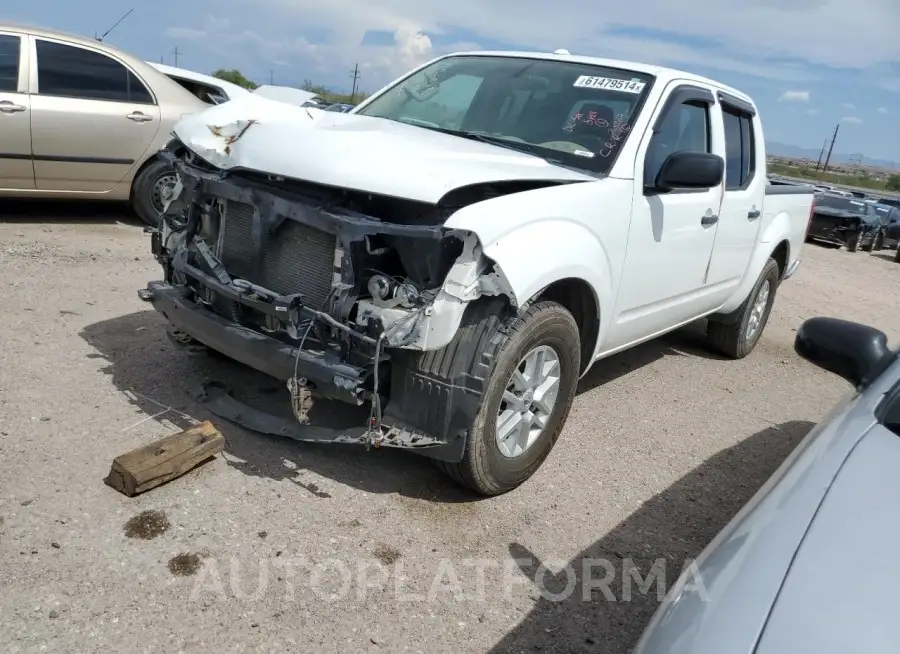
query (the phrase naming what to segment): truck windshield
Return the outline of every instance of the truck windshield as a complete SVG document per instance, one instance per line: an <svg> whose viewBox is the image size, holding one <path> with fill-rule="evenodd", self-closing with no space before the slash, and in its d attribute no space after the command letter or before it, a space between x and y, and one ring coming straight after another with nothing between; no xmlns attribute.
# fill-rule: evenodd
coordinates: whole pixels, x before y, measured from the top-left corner
<svg viewBox="0 0 900 654"><path fill-rule="evenodd" d="M608 173L628 136L653 82L653 76L628 70L560 61L512 57L467 55L444 58L409 76L358 110L359 114L392 120L486 142L541 157L551 162L597 174Z"/></svg>

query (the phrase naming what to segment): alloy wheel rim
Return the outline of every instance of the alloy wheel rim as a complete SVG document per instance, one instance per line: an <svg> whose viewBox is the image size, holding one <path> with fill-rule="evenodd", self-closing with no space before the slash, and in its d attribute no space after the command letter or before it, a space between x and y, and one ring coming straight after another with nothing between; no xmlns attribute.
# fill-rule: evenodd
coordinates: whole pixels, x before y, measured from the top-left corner
<svg viewBox="0 0 900 654"><path fill-rule="evenodd" d="M767 278L760 288L753 305L747 327L746 334L746 341L751 341L757 334L761 326L770 295L770 282Z"/></svg>
<svg viewBox="0 0 900 654"><path fill-rule="evenodd" d="M561 362L555 350L546 344L534 348L524 355L516 367L506 385L495 422L496 443L501 454L507 458L515 458L523 455L532 447L546 428L557 402L561 377Z"/></svg>

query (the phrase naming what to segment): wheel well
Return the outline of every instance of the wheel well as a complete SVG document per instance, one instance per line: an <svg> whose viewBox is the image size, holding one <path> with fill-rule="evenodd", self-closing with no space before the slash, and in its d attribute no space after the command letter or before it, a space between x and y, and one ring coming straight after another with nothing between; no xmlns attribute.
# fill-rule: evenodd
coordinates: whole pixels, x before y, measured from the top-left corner
<svg viewBox="0 0 900 654"><path fill-rule="evenodd" d="M778 266L779 274L779 278L781 280L787 269L789 250L789 244L787 240L784 240L776 247L771 256L775 261Z"/></svg>
<svg viewBox="0 0 900 654"><path fill-rule="evenodd" d="M581 343L581 372L585 371L592 360L597 341L599 330L599 314L596 297L590 285L582 279L570 278L555 282L541 291L535 299L540 300L550 300L558 303L570 311L578 324Z"/></svg>

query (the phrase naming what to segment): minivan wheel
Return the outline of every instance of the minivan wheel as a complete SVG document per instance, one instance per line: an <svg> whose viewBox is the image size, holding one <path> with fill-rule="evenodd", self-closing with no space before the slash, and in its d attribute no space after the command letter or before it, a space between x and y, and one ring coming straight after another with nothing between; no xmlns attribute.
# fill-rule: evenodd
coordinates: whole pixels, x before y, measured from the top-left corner
<svg viewBox="0 0 900 654"><path fill-rule="evenodd" d="M485 387L480 408L469 434L463 459L458 463L438 462L438 466L454 480L482 495L492 496L511 491L532 476L551 451L565 423L575 396L580 369L580 339L578 327L571 313L558 303L539 300L514 320L500 349Z"/></svg>
<svg viewBox="0 0 900 654"><path fill-rule="evenodd" d="M138 176L133 184L132 199L132 205L139 218L146 224L152 227L158 227L164 209L165 203L174 188L177 181L176 172L164 161L155 161L147 166Z"/></svg>
<svg viewBox="0 0 900 654"><path fill-rule="evenodd" d="M712 349L731 358L743 358L750 354L757 344L767 323L774 301L779 279L779 270L777 262L770 257L751 293L738 310L737 321L726 323L710 321L707 328L707 341Z"/></svg>

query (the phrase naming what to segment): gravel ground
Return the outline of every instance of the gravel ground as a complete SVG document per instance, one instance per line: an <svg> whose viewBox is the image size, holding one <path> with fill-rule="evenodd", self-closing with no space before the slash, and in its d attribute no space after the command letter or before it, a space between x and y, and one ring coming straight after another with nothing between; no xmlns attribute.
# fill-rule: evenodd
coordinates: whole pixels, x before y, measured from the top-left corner
<svg viewBox="0 0 900 654"><path fill-rule="evenodd" d="M829 314L872 323L892 335L900 332L900 299L893 294L900 272L887 253L866 254L806 245L798 275L780 289L772 318L755 353L743 361L720 360L703 351L698 330L692 327L599 363L584 380L564 434L547 462L527 484L503 497L476 501L441 477L425 460L400 452L301 444L249 433L216 419L228 442L224 455L169 484L129 500L102 483L114 456L208 417L195 399L202 381L222 378L257 402L284 407L285 389L233 363L177 351L165 338L161 318L137 299L136 290L160 274L141 229L111 210L53 209L53 220L38 208L0 225L0 300L4 309L0 337L0 651L21 651L373 651L470 652L497 651L626 652L657 605L657 584L646 592L623 582L631 565L642 575L663 564L670 582L764 481L815 422L849 389L844 383L800 360L792 351L793 333L804 318ZM609 595L580 583L586 560L603 559L613 577Z"/></svg>

